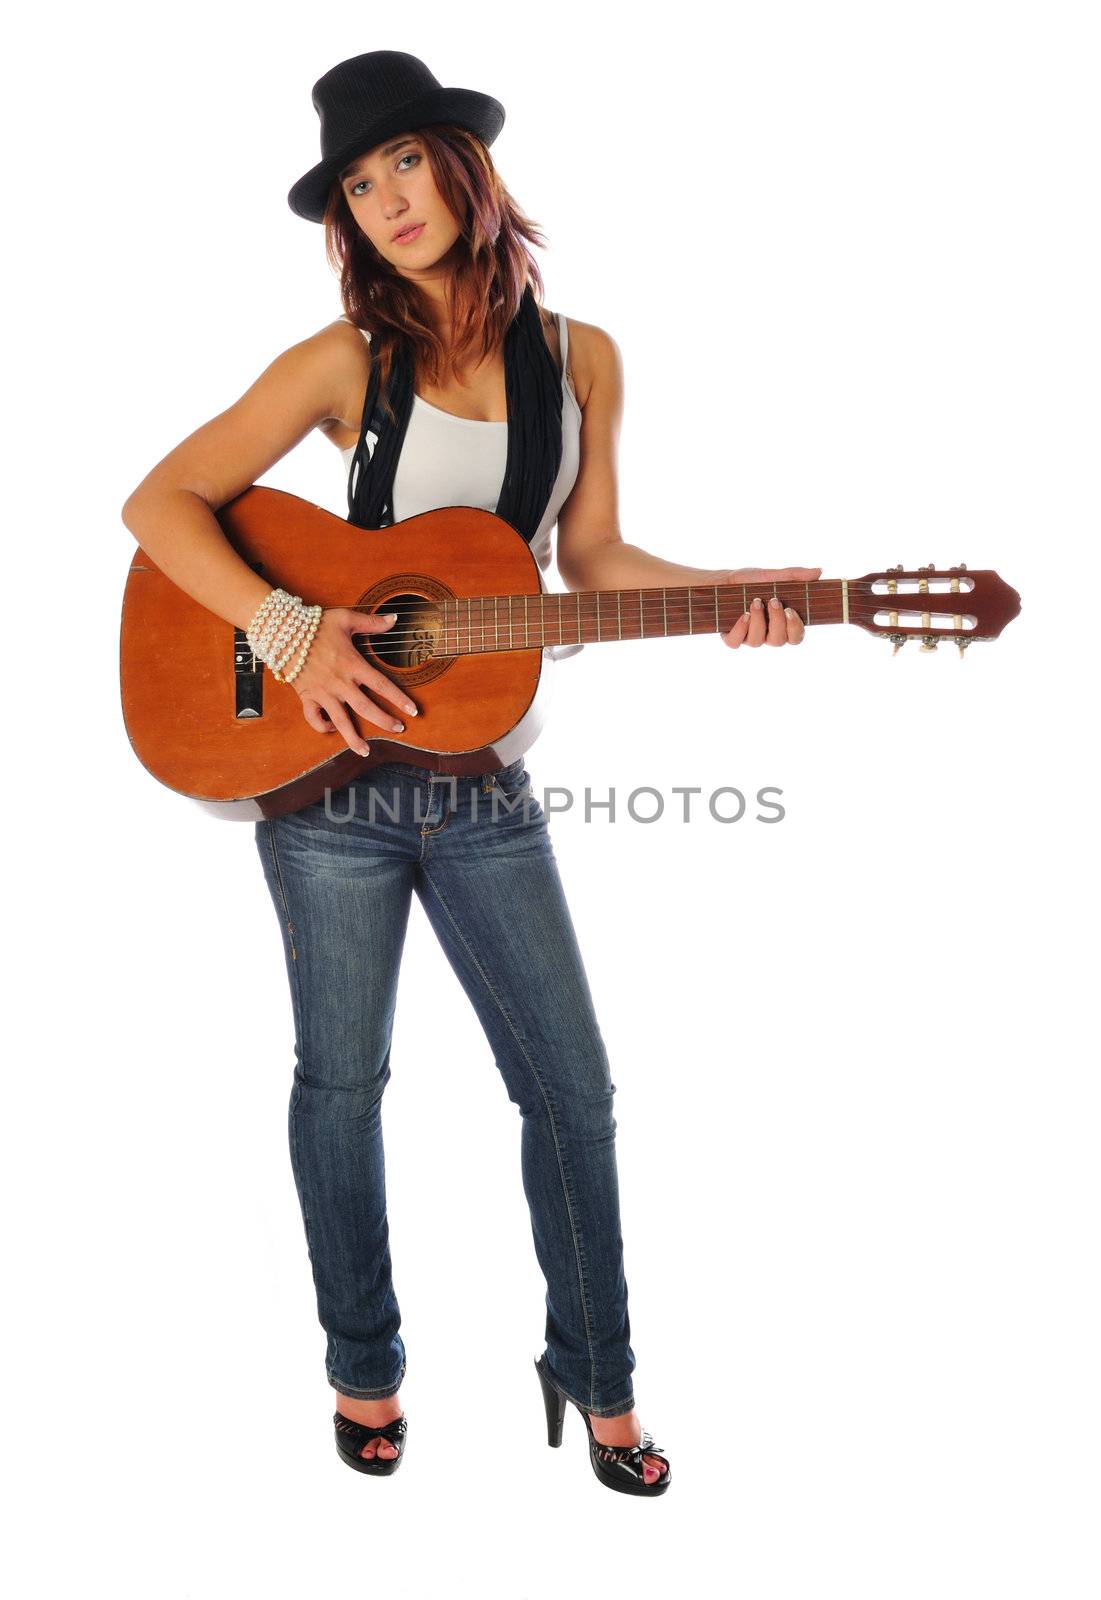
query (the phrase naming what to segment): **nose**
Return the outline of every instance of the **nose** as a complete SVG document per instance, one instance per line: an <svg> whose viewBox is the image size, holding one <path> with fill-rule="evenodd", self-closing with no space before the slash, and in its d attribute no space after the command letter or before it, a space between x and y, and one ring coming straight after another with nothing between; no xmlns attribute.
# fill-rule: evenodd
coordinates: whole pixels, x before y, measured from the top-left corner
<svg viewBox="0 0 1101 1600"><path fill-rule="evenodd" d="M388 223L405 210L407 205L396 186L389 189L380 188L378 192L383 215Z"/></svg>

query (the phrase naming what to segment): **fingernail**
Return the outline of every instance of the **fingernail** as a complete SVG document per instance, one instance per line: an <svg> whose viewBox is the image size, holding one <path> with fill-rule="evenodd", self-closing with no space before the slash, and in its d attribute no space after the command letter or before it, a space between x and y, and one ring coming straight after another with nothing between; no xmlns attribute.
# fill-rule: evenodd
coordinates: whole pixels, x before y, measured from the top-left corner
<svg viewBox="0 0 1101 1600"><path fill-rule="evenodd" d="M384 614L384 620L391 623L397 620L397 613Z"/></svg>
<svg viewBox="0 0 1101 1600"><path fill-rule="evenodd" d="M395 722L393 726L393 731L404 731L404 724L400 722Z"/></svg>
<svg viewBox="0 0 1101 1600"><path fill-rule="evenodd" d="M784 613L786 617L790 619L794 618L796 614L793 608L789 607L784 607Z"/></svg>
<svg viewBox="0 0 1101 1600"><path fill-rule="evenodd" d="M748 611L744 611L741 620L749 620L750 614Z"/></svg>
<svg viewBox="0 0 1101 1600"><path fill-rule="evenodd" d="M761 597L754 597L752 604L752 609L760 611L759 610L763 609Z"/></svg>
<svg viewBox="0 0 1101 1600"><path fill-rule="evenodd" d="M371 748L367 745L363 745L360 749L360 754L365 755L369 754Z"/></svg>
<svg viewBox="0 0 1101 1600"><path fill-rule="evenodd" d="M410 703L406 705L404 709L409 715L414 716L418 715L418 710L416 706Z"/></svg>
<svg viewBox="0 0 1101 1600"><path fill-rule="evenodd" d="M778 597L774 596L770 598L769 604L775 609L780 609L781 603L778 598Z"/></svg>

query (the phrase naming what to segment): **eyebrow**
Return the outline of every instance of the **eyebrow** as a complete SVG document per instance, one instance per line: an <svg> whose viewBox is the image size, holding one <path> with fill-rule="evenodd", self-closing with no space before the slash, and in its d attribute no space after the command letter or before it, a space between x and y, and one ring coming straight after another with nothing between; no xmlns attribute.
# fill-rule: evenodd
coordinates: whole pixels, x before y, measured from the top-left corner
<svg viewBox="0 0 1101 1600"><path fill-rule="evenodd" d="M388 156L405 145L415 142L412 138L407 136L384 146L380 153L383 158ZM349 177L358 172L362 163L366 158L362 156L359 160L345 168L338 176L342 183Z"/></svg>

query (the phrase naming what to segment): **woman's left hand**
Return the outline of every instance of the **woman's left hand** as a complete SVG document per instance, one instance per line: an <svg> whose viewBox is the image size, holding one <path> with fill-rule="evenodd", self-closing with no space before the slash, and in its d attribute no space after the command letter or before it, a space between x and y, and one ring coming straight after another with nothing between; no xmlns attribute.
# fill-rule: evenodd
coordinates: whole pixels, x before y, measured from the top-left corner
<svg viewBox="0 0 1101 1600"><path fill-rule="evenodd" d="M733 570L724 576L722 582L744 584L752 597L749 608L728 631L720 634L723 643L735 649L744 644L752 648L765 644L772 646L802 643L805 631L804 624L794 609L786 608L766 591L776 581L815 581L821 576L822 568L793 567L785 569L766 569L750 568ZM759 592L752 594L755 586Z"/></svg>

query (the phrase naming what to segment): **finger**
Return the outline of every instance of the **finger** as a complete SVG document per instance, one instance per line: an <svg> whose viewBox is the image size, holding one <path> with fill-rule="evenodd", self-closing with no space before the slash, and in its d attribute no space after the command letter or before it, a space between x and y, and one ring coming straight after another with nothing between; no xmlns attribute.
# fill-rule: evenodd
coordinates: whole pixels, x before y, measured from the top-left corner
<svg viewBox="0 0 1101 1600"><path fill-rule="evenodd" d="M418 709L401 688L377 669L368 667L364 673L362 659L360 657L358 667L353 667L354 681L356 685L371 689L373 693L392 701L400 710L411 716L418 715Z"/></svg>
<svg viewBox="0 0 1101 1600"><path fill-rule="evenodd" d="M768 617L767 644L774 647L781 646L787 642L787 624L782 604L776 596L771 596L768 604L767 611Z"/></svg>
<svg viewBox="0 0 1101 1600"><path fill-rule="evenodd" d="M389 731L399 732L404 730L404 723L395 717L387 710L377 705L358 689L353 689L348 693L347 702L350 708L377 725Z"/></svg>
<svg viewBox="0 0 1101 1600"><path fill-rule="evenodd" d="M397 618L397 613L379 613L357 612L351 628L352 634L361 633L375 633L388 630L393 625Z"/></svg>
<svg viewBox="0 0 1101 1600"><path fill-rule="evenodd" d="M321 708L316 701L304 699L302 703L304 716L307 723L317 731L328 734L335 731L333 725L324 715Z"/></svg>
<svg viewBox="0 0 1101 1600"><path fill-rule="evenodd" d="M790 644L800 644L805 636L805 627L797 612L792 607L786 607L784 613L787 625L787 639Z"/></svg>
<svg viewBox="0 0 1101 1600"><path fill-rule="evenodd" d="M745 642L746 635L750 619L748 612L744 612L737 620L730 629L720 635L724 644L735 649Z"/></svg>
<svg viewBox="0 0 1101 1600"><path fill-rule="evenodd" d="M747 631L746 644L753 649L759 647L764 643L766 632L766 624L765 609L761 598L758 594L753 599L750 606L750 620Z"/></svg>
<svg viewBox="0 0 1101 1600"><path fill-rule="evenodd" d="M324 707L332 722L347 744L355 753L366 756L369 752L369 745L356 730L347 711L343 705L335 701L325 703Z"/></svg>

